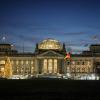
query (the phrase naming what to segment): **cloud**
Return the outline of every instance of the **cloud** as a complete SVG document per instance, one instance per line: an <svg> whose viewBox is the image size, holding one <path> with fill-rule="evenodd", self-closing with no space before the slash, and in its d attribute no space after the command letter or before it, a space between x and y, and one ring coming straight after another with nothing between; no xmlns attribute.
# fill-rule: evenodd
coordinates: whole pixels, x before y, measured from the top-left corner
<svg viewBox="0 0 100 100"><path fill-rule="evenodd" d="M100 25L87 25L87 27L92 29L96 29L100 30Z"/></svg>
<svg viewBox="0 0 100 100"><path fill-rule="evenodd" d="M72 52L75 53L82 53L83 50L73 49Z"/></svg>
<svg viewBox="0 0 100 100"><path fill-rule="evenodd" d="M52 31L47 33L49 35L53 36L62 37L71 36L75 36L86 35L86 32L62 32L58 30L59 31ZM43 35L46 34L46 33L42 33Z"/></svg>
<svg viewBox="0 0 100 100"><path fill-rule="evenodd" d="M67 33L62 33L62 35L70 36L79 35L83 35L87 33L85 32L71 32Z"/></svg>
<svg viewBox="0 0 100 100"><path fill-rule="evenodd" d="M5 39L9 39L13 40L11 39L16 40L28 42L34 42L34 43L38 42L44 38L40 36L39 38L39 36L35 36L31 34L25 34L24 36L24 34L10 33L6 33L2 35L0 35L0 39L1 38L4 36L7 38Z"/></svg>

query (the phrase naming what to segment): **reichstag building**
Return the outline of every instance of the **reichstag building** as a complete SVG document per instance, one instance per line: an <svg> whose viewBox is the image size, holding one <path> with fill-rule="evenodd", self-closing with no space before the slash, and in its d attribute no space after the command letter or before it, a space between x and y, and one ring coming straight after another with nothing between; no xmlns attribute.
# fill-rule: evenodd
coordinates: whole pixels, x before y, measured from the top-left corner
<svg viewBox="0 0 100 100"><path fill-rule="evenodd" d="M76 76L77 75L82 75L94 73L99 75L100 73L100 45L98 44L94 44L90 45L89 50L90 51L83 51L82 53L78 54L71 54L71 60L65 60L64 58L66 55L66 51L65 44L58 41L59 40L51 39L46 39L38 43L37 42L34 53L20 53L16 50L13 50L11 46L11 44L4 43L0 44L0 75L1 77L5 77L9 78L12 75L54 75L65 74L70 73L72 77Z"/></svg>

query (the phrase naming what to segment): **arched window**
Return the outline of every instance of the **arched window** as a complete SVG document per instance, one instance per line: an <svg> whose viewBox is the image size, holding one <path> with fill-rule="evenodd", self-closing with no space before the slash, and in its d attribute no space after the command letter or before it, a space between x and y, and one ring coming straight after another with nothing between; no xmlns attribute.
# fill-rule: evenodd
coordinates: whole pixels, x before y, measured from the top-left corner
<svg viewBox="0 0 100 100"><path fill-rule="evenodd" d="M27 59L26 62L27 65L29 63Z"/></svg>
<svg viewBox="0 0 100 100"><path fill-rule="evenodd" d="M16 60L16 64L18 65L19 63L20 62Z"/></svg>
<svg viewBox="0 0 100 100"><path fill-rule="evenodd" d="M31 61L31 64L34 64L34 61Z"/></svg>
<svg viewBox="0 0 100 100"><path fill-rule="evenodd" d="M23 64L23 59L21 62L22 66Z"/></svg>
<svg viewBox="0 0 100 100"><path fill-rule="evenodd" d="M89 60L87 63L87 65L90 65L91 64Z"/></svg>

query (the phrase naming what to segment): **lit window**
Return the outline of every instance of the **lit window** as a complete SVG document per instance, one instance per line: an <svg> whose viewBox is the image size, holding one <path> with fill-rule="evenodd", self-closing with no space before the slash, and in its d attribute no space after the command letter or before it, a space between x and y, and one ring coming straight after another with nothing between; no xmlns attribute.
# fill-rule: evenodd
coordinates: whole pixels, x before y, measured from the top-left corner
<svg viewBox="0 0 100 100"><path fill-rule="evenodd" d="M19 70L17 68L17 74Z"/></svg>
<svg viewBox="0 0 100 100"><path fill-rule="evenodd" d="M77 72L80 72L80 68L77 68Z"/></svg>
<svg viewBox="0 0 100 100"><path fill-rule="evenodd" d="M23 71L23 69L21 69L21 74Z"/></svg>
<svg viewBox="0 0 100 100"><path fill-rule="evenodd" d="M85 72L85 68L82 68L82 72Z"/></svg>
<svg viewBox="0 0 100 100"><path fill-rule="evenodd" d="M88 68L86 66L85 71L86 72L88 72Z"/></svg>
<svg viewBox="0 0 100 100"><path fill-rule="evenodd" d="M11 61L12 64L14 64L14 61Z"/></svg>
<svg viewBox="0 0 100 100"><path fill-rule="evenodd" d="M34 70L34 67L33 67L30 69Z"/></svg>
<svg viewBox="0 0 100 100"><path fill-rule="evenodd" d="M2 73L4 70L3 66L1 69Z"/></svg>
<svg viewBox="0 0 100 100"><path fill-rule="evenodd" d="M74 72L75 71L74 68L71 68L71 71Z"/></svg>
<svg viewBox="0 0 100 100"><path fill-rule="evenodd" d="M23 64L23 61L21 61L21 64Z"/></svg>
<svg viewBox="0 0 100 100"><path fill-rule="evenodd" d="M0 63L1 64L5 64L5 60L1 60Z"/></svg>
<svg viewBox="0 0 100 100"><path fill-rule="evenodd" d="M35 63L33 62L35 61L31 61L31 64Z"/></svg>
<svg viewBox="0 0 100 100"><path fill-rule="evenodd" d="M17 60L16 62L17 66L19 62Z"/></svg>
<svg viewBox="0 0 100 100"><path fill-rule="evenodd" d="M26 61L26 64L28 64L28 61Z"/></svg>
<svg viewBox="0 0 100 100"><path fill-rule="evenodd" d="M75 64L75 61L72 61L72 64Z"/></svg>
<svg viewBox="0 0 100 100"><path fill-rule="evenodd" d="M90 65L90 62L88 60L87 65Z"/></svg>
<svg viewBox="0 0 100 100"><path fill-rule="evenodd" d="M31 73L35 72L33 71L35 70L33 66L31 68Z"/></svg>

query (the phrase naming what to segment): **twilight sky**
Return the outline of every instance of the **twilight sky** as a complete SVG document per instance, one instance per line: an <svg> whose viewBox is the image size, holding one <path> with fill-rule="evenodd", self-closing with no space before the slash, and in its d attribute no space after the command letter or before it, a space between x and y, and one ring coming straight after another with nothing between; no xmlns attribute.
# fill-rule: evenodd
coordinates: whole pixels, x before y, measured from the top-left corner
<svg viewBox="0 0 100 100"><path fill-rule="evenodd" d="M88 49L88 46L93 43L100 43L100 0L0 0L0 42L4 42L1 37L5 36L6 37L5 42L11 43L15 45L16 48L20 51L22 51L23 43L26 51L30 52L34 52L35 44L40 41L44 39L51 38L53 38L66 43L66 49L71 48L73 52L80 52L80 51Z"/></svg>

